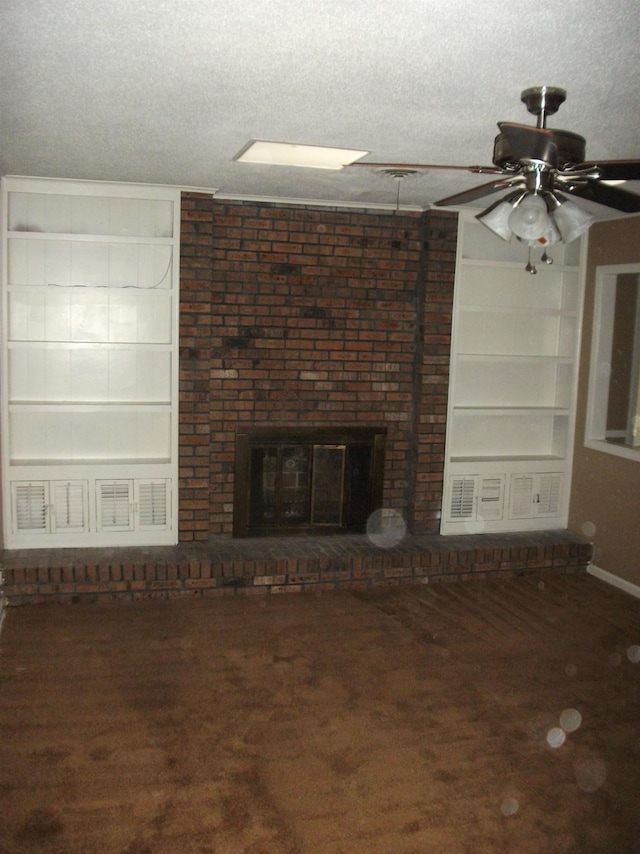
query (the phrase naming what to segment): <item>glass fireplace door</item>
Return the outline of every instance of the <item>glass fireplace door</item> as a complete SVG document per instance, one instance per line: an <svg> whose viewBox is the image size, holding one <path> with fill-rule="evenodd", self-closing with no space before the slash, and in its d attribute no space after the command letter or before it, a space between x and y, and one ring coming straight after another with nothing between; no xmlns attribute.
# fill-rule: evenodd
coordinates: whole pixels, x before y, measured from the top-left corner
<svg viewBox="0 0 640 854"><path fill-rule="evenodd" d="M343 522L343 503L345 460L345 445L313 445L313 471L311 501L311 522L315 525L332 525L341 526Z"/></svg>
<svg viewBox="0 0 640 854"><path fill-rule="evenodd" d="M250 525L256 526L279 527L309 523L310 496L309 492L310 478L311 447L302 445L292 446L275 446L252 447L251 458Z"/></svg>
<svg viewBox="0 0 640 854"><path fill-rule="evenodd" d="M297 428L293 431L279 427L263 427L237 433L234 484L234 536L285 535L311 533L363 532L370 513L382 506L384 471L385 430L380 428Z"/></svg>
<svg viewBox="0 0 640 854"><path fill-rule="evenodd" d="M295 447L282 447L281 452L280 471L279 522L284 525L293 524L298 525L309 520L310 449L306 446L297 446Z"/></svg>

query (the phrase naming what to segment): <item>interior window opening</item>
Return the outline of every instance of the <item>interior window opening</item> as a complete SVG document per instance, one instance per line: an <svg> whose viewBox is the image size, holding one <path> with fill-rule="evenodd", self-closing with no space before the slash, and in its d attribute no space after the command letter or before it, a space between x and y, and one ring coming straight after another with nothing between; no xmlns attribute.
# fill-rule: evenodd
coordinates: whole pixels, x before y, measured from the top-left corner
<svg viewBox="0 0 640 854"><path fill-rule="evenodd" d="M640 265L618 265L611 267L600 267L597 272L589 389L588 420L585 445L640 460Z"/></svg>

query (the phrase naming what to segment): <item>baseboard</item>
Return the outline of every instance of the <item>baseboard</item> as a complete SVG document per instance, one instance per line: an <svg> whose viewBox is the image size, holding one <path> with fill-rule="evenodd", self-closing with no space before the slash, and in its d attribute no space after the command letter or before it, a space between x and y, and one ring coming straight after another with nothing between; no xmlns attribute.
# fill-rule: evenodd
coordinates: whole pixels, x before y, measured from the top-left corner
<svg viewBox="0 0 640 854"><path fill-rule="evenodd" d="M593 564L589 564L587 568L587 572L603 581L624 591L637 598L640 598L640 586L636 585Z"/></svg>

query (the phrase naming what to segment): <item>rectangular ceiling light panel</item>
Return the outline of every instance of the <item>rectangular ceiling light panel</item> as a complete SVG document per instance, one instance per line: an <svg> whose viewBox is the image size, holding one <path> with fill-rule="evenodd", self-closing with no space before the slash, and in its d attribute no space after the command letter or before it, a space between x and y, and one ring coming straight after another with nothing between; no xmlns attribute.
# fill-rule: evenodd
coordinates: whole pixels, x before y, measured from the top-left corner
<svg viewBox="0 0 640 854"><path fill-rule="evenodd" d="M368 151L309 145L305 144L288 143L259 140L252 140L233 159L239 162L338 170L370 153Z"/></svg>

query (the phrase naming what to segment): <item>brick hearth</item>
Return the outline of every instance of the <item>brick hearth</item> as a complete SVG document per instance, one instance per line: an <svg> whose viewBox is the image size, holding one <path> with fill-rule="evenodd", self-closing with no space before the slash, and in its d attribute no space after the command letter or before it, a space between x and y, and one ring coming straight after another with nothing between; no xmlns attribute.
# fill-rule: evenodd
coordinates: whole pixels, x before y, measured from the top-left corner
<svg viewBox="0 0 640 854"><path fill-rule="evenodd" d="M235 539L222 537L203 543L190 543L177 546L119 549L20 550L3 552L0 568L4 575L3 593L9 605L110 600L129 600L230 595L263 595L274 593L351 589L529 573L568 572L585 570L591 556L590 542L565 530L521 534L479 535L444 537L434 535L410 536L392 548L380 548L361 535L315 537Z"/></svg>

